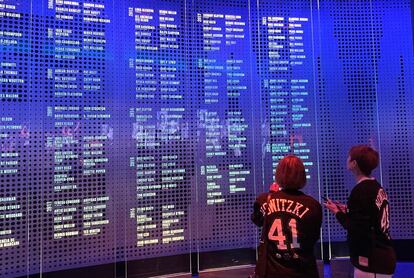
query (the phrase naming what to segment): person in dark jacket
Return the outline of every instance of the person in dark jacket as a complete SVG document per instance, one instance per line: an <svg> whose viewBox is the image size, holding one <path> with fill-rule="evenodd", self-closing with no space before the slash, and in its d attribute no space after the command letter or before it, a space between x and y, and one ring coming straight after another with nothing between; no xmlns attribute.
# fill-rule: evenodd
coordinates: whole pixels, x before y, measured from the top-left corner
<svg viewBox="0 0 414 278"><path fill-rule="evenodd" d="M354 278L377 277L391 277L395 270L396 264L396 256L393 248L389 231L390 226L388 197L381 185L375 178L371 176L371 172L378 166L379 160L378 152L368 146L362 145L357 145L350 149L347 161L347 168L354 176L356 181L356 185L353 189L348 199L347 205L341 204L327 199L325 205L329 210L335 214L338 221L348 231L348 240L351 262L354 267Z"/></svg>
<svg viewBox="0 0 414 278"><path fill-rule="evenodd" d="M256 277L301 277L305 278L319 277L315 257L313 253L313 249L316 242L320 236L320 230L322 219L322 209L320 204L313 198L300 191L306 184L306 175L303 163L298 157L290 155L283 158L279 163L276 170L276 181L280 189L261 194L257 198L253 208L252 221L257 225L262 227L262 233L259 248L259 257L256 266L255 273Z"/></svg>

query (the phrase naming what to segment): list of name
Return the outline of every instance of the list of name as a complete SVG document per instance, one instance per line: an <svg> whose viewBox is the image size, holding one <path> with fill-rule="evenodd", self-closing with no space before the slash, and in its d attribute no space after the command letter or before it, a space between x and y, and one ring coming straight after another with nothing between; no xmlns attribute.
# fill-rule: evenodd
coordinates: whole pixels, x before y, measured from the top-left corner
<svg viewBox="0 0 414 278"><path fill-rule="evenodd" d="M110 19L106 18L104 4L75 1L50 1L47 8L54 12L55 20L53 25L47 27L47 34L49 41L54 48L54 67L48 67L47 77L52 86L51 96L54 100L54 105L47 106L47 117L51 119L51 133L47 136L46 149L53 153L53 191L56 197L62 194L80 194L85 178L90 177L105 183L106 168L109 161L105 151L106 144L111 138L107 122L112 117L104 103L106 91L104 86L105 54L106 37L105 25L110 23ZM57 240L67 237L96 235L102 233L103 227L109 224L105 211L110 197L104 195L91 197L64 199L58 199L47 202L47 211L53 214L53 239ZM82 29L70 28L68 22L78 22L83 25ZM89 68L84 62L90 57L97 57Z"/></svg>
<svg viewBox="0 0 414 278"><path fill-rule="evenodd" d="M185 231L187 214L180 203L184 202L170 197L168 201L163 200L163 196L176 196L182 190L186 182L187 169L182 163L185 159L183 152L171 148L172 143L184 147L182 142L188 138L188 129L185 119L186 109L182 69L184 56L181 14L176 10L161 10L137 7L130 7L128 13L134 20L136 58L130 60L129 67L135 71L135 100L139 107L131 107L129 113L130 117L133 121L132 128L132 136L136 143L137 156L130 158L130 167L134 169L136 174L136 196L138 206L130 210L130 217L135 219L137 227L137 246L149 246L159 244L168 244L186 240ZM155 148L160 155L154 155ZM161 54L167 51L169 56ZM155 205L148 206L149 202Z"/></svg>
<svg viewBox="0 0 414 278"><path fill-rule="evenodd" d="M2 25L0 32L0 46L1 50L0 69L0 176L0 182L2 190L0 194L0 250L10 250L14 247L20 246L24 248L22 243L26 235L25 231L20 230L24 219L24 213L25 207L21 197L20 190L21 185L16 181L20 180L20 175L27 174L21 170L26 168L23 162L25 152L23 148L29 145L29 134L27 126L23 124L22 117L14 113L20 106L16 105L16 101L24 101L27 94L28 83L26 79L25 63L29 58L18 55L22 52L21 47L27 45L27 35L24 34L25 27L29 26L29 21L25 20L23 10L24 4L17 3L10 1L0 1L0 18ZM16 60L15 57L22 57ZM20 25L16 23L20 21Z"/></svg>
<svg viewBox="0 0 414 278"><path fill-rule="evenodd" d="M307 166L313 165L309 158L310 149L305 134L313 127L308 114L310 109L306 104L312 102L309 93L309 79L304 76L306 78L288 78L290 72L300 72L302 68L306 66L307 53L306 52L304 42L305 31L309 23L308 18L298 17L262 17L262 24L265 28L268 43L267 48L268 73L269 79L263 80L263 86L269 92L270 110L270 133L271 137L275 138L268 147L272 155L273 169L281 158L292 151L302 159Z"/></svg>
<svg viewBox="0 0 414 278"><path fill-rule="evenodd" d="M14 54L22 51L21 47L28 44L27 35L24 34L24 23L28 26L30 22L24 22L24 17L23 13L19 11L19 5L15 3L4 3L4 1L0 1L0 19L11 24L4 24L0 31L0 47L3 53L0 65L0 99L7 100L14 100L21 99L26 90L27 93L27 81L24 75L24 73L21 67L23 66L22 59L16 60ZM15 24L19 21L23 21L21 24ZM15 89L19 87L19 91Z"/></svg>
<svg viewBox="0 0 414 278"><path fill-rule="evenodd" d="M198 113L199 125L203 130L205 141L201 144L205 145L205 161L200 167L200 174L205 180L207 187L207 205L212 205L226 202L225 195L246 191L246 179L251 173L251 167L247 164L248 149L247 151L248 140L247 131L249 127L246 118L246 112L241 104L250 97L248 92L246 72L248 72L248 65L243 54L240 49L249 44L245 35L246 31L246 21L239 15L204 13L197 15L197 22L202 30L203 42L201 51L202 57L198 61L198 67L202 75L203 86L200 99L203 103ZM237 163L230 163L223 167L221 160L229 157L233 158Z"/></svg>

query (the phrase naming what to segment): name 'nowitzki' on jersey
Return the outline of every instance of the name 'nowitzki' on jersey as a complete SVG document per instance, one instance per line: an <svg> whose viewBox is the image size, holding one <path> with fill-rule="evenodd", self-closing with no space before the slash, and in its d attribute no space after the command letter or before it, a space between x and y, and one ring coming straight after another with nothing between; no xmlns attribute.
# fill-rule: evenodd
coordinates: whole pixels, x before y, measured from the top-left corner
<svg viewBox="0 0 414 278"><path fill-rule="evenodd" d="M273 199L270 199L268 203L264 203L261 207L260 210L264 216L267 210L267 215L278 212L287 212L295 215L301 219L309 210L310 209L302 204L302 203L287 199L284 199L277 198Z"/></svg>

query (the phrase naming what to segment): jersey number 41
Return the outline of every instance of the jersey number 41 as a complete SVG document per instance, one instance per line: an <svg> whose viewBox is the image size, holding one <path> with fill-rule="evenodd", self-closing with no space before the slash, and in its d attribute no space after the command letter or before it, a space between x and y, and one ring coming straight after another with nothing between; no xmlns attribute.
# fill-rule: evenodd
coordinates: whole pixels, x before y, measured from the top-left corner
<svg viewBox="0 0 414 278"><path fill-rule="evenodd" d="M282 219L278 218L276 218L273 222L268 234L268 239L277 242L277 248L280 250L287 250L288 248L287 244L290 244L290 249L300 248L300 245L298 241L297 223L296 219L292 218L290 218L287 224L288 224L288 229L283 229L282 223ZM290 230L291 236L291 241L290 243L286 236L283 232L283 230Z"/></svg>

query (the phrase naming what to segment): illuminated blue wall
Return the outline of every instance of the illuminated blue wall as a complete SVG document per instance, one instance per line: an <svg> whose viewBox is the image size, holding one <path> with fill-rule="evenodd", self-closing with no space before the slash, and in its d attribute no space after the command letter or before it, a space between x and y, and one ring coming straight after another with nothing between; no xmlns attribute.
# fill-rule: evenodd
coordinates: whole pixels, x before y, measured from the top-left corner
<svg viewBox="0 0 414 278"><path fill-rule="evenodd" d="M191 253L256 247L259 233L249 221L254 197L269 187L277 161L286 154L295 153L304 160L308 173L308 184L305 191L318 199L324 194L344 202L355 182L345 168L346 153L353 144L371 144L381 152L381 166L374 174L383 184L390 197L392 236L396 239L412 239L414 235L413 190L414 129L413 122L413 50L410 1L363 0L343 1L222 0L60 1L56 0L22 1L0 0L0 276L9 277L127 261L177 255L182 257L175 270L190 271ZM321 238L323 242L345 241L345 233L332 217L325 212ZM131 266L126 272L130 274L144 272Z"/></svg>

